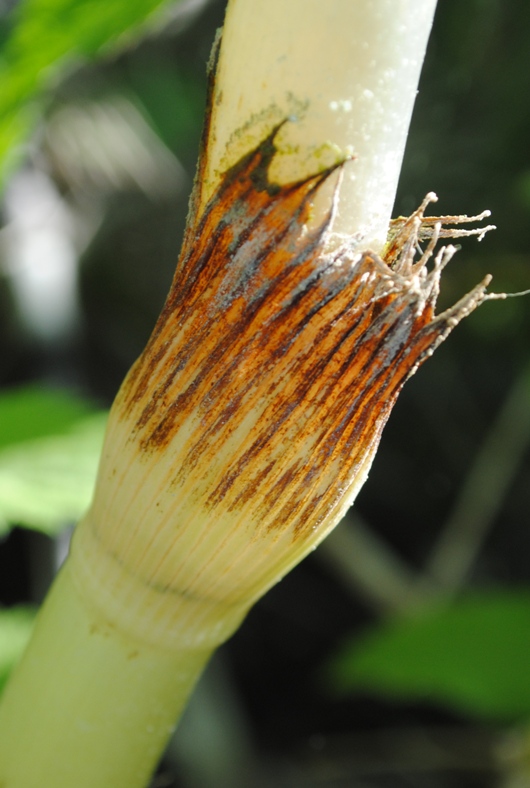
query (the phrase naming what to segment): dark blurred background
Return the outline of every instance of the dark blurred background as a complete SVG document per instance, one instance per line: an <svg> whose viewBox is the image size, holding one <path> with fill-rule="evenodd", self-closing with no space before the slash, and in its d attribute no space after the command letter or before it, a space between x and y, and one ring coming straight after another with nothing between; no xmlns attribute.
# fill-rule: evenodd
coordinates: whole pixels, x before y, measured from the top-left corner
<svg viewBox="0 0 530 788"><path fill-rule="evenodd" d="M326 543L259 602L242 627L214 660L153 785L189 788L263 787L450 788L529 785L513 771L524 748L524 721L488 717L428 698L396 698L361 690L337 697L322 678L325 666L348 636L427 604L431 597L460 595L470 589L530 586L530 532L525 514L530 504L530 417L529 300L516 298L486 304L462 324L405 388L388 424L370 477L348 519ZM194 171L205 100L206 63L216 28L222 24L225 0L182 3L165 26L92 62L72 65L48 94L44 115L5 191L3 260L0 276L0 384L3 389L34 381L74 388L100 405L108 407L125 373L144 346L164 299L176 263ZM498 228L481 243L468 239L446 273L439 308L449 305L490 272L496 292L530 289L530 4L516 0L440 0L413 119L395 212L407 215L431 189L439 195L436 213L478 213L488 207ZM0 594L6 606L31 599L30 534L16 528L0 547ZM19 243L11 229L47 244L53 261L35 284L10 247Z"/></svg>

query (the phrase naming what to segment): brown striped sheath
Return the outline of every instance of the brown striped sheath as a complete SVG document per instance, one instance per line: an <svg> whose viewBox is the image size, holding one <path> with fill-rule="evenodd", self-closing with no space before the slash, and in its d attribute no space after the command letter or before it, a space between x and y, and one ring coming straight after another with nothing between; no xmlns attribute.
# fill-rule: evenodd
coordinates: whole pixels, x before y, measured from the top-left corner
<svg viewBox="0 0 530 788"><path fill-rule="evenodd" d="M240 591L257 596L319 541L341 516L364 481L387 418L404 383L464 316L484 300L488 278L445 313L434 316L441 270L455 249L449 246L438 253L429 271L426 265L441 229L434 219L422 216L427 200L411 217L393 223L391 239L382 257L370 251L357 251L355 238L334 248L330 244L331 213L317 229L307 230L315 193L345 163L282 187L269 182L268 169L275 152L276 130L225 174L216 194L190 225L168 299L146 349L129 374L114 405L91 521L106 550L154 587L235 599ZM434 235L421 259L413 262L420 239ZM155 531L141 526L150 519Z"/></svg>

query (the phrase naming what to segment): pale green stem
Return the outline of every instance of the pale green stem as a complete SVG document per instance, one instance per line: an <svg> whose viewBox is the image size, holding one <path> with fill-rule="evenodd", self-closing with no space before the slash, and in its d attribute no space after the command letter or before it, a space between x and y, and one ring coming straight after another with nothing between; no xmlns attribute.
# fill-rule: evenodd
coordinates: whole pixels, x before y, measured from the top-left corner
<svg viewBox="0 0 530 788"><path fill-rule="evenodd" d="M208 161L202 195L208 199L225 169L258 144L277 122L290 117L277 142L280 150L273 163L271 177L281 183L296 179L349 154L354 159L343 171L334 228L335 233L361 236L361 247L380 251L386 241L416 91L437 0L242 0L230 0L225 21L216 89L213 102ZM329 208L330 191L323 193L315 208L316 223Z"/></svg>
<svg viewBox="0 0 530 788"><path fill-rule="evenodd" d="M262 545L230 511L220 511L211 521L196 500L198 489L187 490L188 500L175 502L174 463L179 461L179 443L186 443L186 430L153 458L141 453L117 404L111 417L94 505L74 536L73 550L43 610L30 648L6 691L0 713L0 788L141 788L147 781L175 722L209 654L236 629L251 604L320 541L350 503L367 475L375 447L373 443L348 491L327 525L315 530L313 541L294 539L288 528L270 533ZM264 126L250 116L265 113L266 132L294 109L304 120L284 126L278 177L299 179L325 165L327 153L341 160L348 154L358 157L343 175L336 232L362 235L365 244L384 245L419 73L436 0L230 0L225 38L221 48L203 183L198 195L198 206L211 195L224 169L263 139ZM122 428L126 450L114 458L113 448ZM286 147L294 153L294 169L284 168ZM314 212L331 209L332 183L323 204ZM303 136L289 138L295 127Z"/></svg>
<svg viewBox="0 0 530 788"><path fill-rule="evenodd" d="M9 683L0 705L0 787L10 788L142 788L147 783L189 695L213 650L234 631L247 611L245 606L229 607L149 585L106 551L96 536L89 514L77 528L70 554L42 608L29 647Z"/></svg>
<svg viewBox="0 0 530 788"><path fill-rule="evenodd" d="M36 630L30 646L7 688L0 711L0 785L5 788L140 788L146 785L180 713L212 649L169 649L156 646L118 629L80 596L68 563L61 572L40 614Z"/></svg>

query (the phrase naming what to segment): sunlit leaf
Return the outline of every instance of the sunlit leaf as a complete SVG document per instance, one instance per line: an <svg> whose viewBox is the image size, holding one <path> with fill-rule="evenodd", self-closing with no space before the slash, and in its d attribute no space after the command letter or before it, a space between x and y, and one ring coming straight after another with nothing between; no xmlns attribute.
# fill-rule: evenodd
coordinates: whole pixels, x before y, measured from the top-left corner
<svg viewBox="0 0 530 788"><path fill-rule="evenodd" d="M451 604L434 606L415 616L384 623L347 643L332 662L328 674L334 688L341 693L374 693L411 700L428 700L445 704L480 716L515 719L530 717L530 683L528 679L530 660L530 590L490 592L468 596Z"/></svg>
<svg viewBox="0 0 530 788"><path fill-rule="evenodd" d="M36 386L29 386L10 390L0 394L0 449L29 440L66 433L81 419L94 413L94 408L85 400L64 391Z"/></svg>
<svg viewBox="0 0 530 788"><path fill-rule="evenodd" d="M8 154L23 138L34 121L35 115L31 102L56 79L58 73L65 65L96 55L101 49L134 32L160 8L172 4L166 0L58 0L21 0L4 24L0 38L0 78L2 85L0 96L0 158L5 169Z"/></svg>
<svg viewBox="0 0 530 788"><path fill-rule="evenodd" d="M5 533L14 525L22 525L51 534L57 533L82 515L90 501L95 479L107 414L96 413L83 401L61 392L33 389L26 389L0 397L0 533Z"/></svg>

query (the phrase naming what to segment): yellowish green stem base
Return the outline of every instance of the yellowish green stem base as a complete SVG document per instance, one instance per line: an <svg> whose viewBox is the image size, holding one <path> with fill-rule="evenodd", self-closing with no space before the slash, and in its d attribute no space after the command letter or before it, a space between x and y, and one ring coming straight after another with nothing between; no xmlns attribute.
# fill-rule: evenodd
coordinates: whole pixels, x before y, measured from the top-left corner
<svg viewBox="0 0 530 788"><path fill-rule="evenodd" d="M211 653L211 649L167 650L144 642L118 629L85 603L75 588L68 561L56 581L41 612L31 644L6 689L0 708L0 788L142 788L147 784L185 702Z"/></svg>

